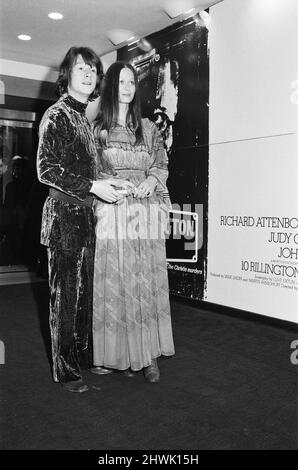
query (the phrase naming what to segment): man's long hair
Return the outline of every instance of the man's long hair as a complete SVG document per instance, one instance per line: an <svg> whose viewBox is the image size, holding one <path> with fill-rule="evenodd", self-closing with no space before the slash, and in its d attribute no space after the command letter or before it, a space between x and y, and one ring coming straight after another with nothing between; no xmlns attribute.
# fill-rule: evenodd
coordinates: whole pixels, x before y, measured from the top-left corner
<svg viewBox="0 0 298 470"><path fill-rule="evenodd" d="M76 63L77 58L80 54L85 63L91 66L95 66L97 71L97 77L96 86L93 92L89 97L89 101L93 101L97 97L100 95L101 81L103 77L103 67L101 61L95 52L91 49L87 47L71 47L66 54L60 66L58 78L56 82L56 93L59 97L68 92L68 86L70 83L71 78L71 74L73 67Z"/></svg>
<svg viewBox="0 0 298 470"><path fill-rule="evenodd" d="M95 134L99 137L103 144L106 144L106 136L114 126L117 120L119 111L119 79L120 73L123 68L127 68L131 70L133 74L135 83L135 96L129 106L126 118L126 128L135 134L136 140L136 144L142 143L143 139L140 96L137 72L131 64L118 61L111 65L107 71L104 79L100 102L100 110L95 122L94 125Z"/></svg>

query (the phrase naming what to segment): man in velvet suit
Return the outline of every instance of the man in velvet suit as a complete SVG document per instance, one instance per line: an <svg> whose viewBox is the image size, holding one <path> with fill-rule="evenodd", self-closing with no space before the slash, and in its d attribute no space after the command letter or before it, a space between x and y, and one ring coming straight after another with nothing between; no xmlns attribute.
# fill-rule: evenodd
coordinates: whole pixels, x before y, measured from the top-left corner
<svg viewBox="0 0 298 470"><path fill-rule="evenodd" d="M41 231L41 243L48 247L50 302L50 323L53 364L53 377L55 382L60 382L64 389L73 392L85 392L90 388L82 381L81 367L92 368L92 297L95 235L94 230L93 200L95 196L113 204L122 197L112 185L116 183L111 179L96 179L96 148L90 124L85 116L85 112L88 102L98 96L102 71L101 61L91 49L83 47L71 47L61 64L59 76L56 85L60 99L44 113L40 126L40 138L37 159L37 169L39 181L49 186L49 196L44 204Z"/></svg>

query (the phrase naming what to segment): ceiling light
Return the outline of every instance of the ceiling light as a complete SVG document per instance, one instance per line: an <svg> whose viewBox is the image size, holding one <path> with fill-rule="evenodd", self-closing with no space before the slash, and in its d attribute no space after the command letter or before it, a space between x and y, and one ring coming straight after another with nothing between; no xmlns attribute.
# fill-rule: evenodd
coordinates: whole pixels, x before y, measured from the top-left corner
<svg viewBox="0 0 298 470"><path fill-rule="evenodd" d="M196 3L194 0L168 0L163 4L163 8L165 12L171 19L179 17L181 15L190 15L195 13L195 9Z"/></svg>
<svg viewBox="0 0 298 470"><path fill-rule="evenodd" d="M63 18L63 15L61 13L55 12L51 12L53 13L49 13L48 16L50 18L54 20L59 20Z"/></svg>
<svg viewBox="0 0 298 470"><path fill-rule="evenodd" d="M113 29L115 30L110 30L107 32L107 36L109 40L113 43L113 45L117 46L123 43L128 41L132 41L135 37L134 33L132 31L119 29Z"/></svg>
<svg viewBox="0 0 298 470"><path fill-rule="evenodd" d="M200 17L207 29L209 30L210 25L211 21L211 19L210 14L209 14L205 11L200 11L199 14Z"/></svg>
<svg viewBox="0 0 298 470"><path fill-rule="evenodd" d="M152 45L144 38L143 38L138 41L138 47L145 52L148 52L152 50Z"/></svg>
<svg viewBox="0 0 298 470"><path fill-rule="evenodd" d="M31 40L31 36L22 34L20 35L18 35L18 39L25 41Z"/></svg>
<svg viewBox="0 0 298 470"><path fill-rule="evenodd" d="M134 36L133 36L127 39L127 41L128 43L132 44L138 40L138 38Z"/></svg>
<svg viewBox="0 0 298 470"><path fill-rule="evenodd" d="M195 13L195 8L192 8L184 12L185 15L190 15Z"/></svg>

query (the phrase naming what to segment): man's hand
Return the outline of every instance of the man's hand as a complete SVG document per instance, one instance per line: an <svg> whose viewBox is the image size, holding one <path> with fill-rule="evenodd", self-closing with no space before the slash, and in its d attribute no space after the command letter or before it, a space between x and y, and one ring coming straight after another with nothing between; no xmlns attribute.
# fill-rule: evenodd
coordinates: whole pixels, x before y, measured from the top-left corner
<svg viewBox="0 0 298 470"><path fill-rule="evenodd" d="M135 190L136 189L134 183L133 185L130 181L118 178L109 178L109 180L111 183L116 189L127 190L127 192L131 192Z"/></svg>
<svg viewBox="0 0 298 470"><path fill-rule="evenodd" d="M112 186L110 181L106 179L101 179L103 180L98 180L93 182L90 192L97 196L99 198L105 201L105 202L114 203L121 199L122 195L118 193L116 189Z"/></svg>
<svg viewBox="0 0 298 470"><path fill-rule="evenodd" d="M112 179L101 179L93 182L90 192L97 196L99 198L105 201L105 202L114 203L126 196L115 189L115 185L117 187L121 186L131 190L134 186L133 184L125 180L121 180L110 178ZM125 187L124 185L125 182Z"/></svg>
<svg viewBox="0 0 298 470"><path fill-rule="evenodd" d="M145 180L138 186L134 192L134 196L138 199L142 199L148 197L150 197L153 193L155 189L157 182L156 178L152 176L148 176L146 180Z"/></svg>

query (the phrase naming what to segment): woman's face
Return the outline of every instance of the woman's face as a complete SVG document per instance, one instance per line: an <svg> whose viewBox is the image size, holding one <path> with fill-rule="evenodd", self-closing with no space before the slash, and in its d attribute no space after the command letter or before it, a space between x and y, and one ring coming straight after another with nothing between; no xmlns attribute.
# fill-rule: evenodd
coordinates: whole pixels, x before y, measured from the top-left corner
<svg viewBox="0 0 298 470"><path fill-rule="evenodd" d="M119 103L127 104L131 103L134 98L136 90L136 87L133 72L128 68L124 68L120 71L119 80Z"/></svg>

